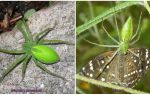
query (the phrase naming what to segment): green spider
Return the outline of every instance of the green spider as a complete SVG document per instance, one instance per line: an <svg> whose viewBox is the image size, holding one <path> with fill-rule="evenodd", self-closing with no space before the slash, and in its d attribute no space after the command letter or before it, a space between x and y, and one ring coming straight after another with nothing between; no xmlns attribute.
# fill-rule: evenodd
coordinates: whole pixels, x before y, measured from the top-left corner
<svg viewBox="0 0 150 95"><path fill-rule="evenodd" d="M20 30L23 35L24 39L25 37L25 42L22 46L22 50L12 50L0 49L0 53L1 52L9 54L22 55L22 56L18 58L3 72L1 77L0 78L0 82L2 82L2 81L8 73L12 71L15 67L22 63L22 78L21 82L24 79L27 66L30 60L32 59L36 65L38 67L43 70L49 74L60 78L65 79L65 78L53 72L52 72L45 67L44 64L49 65L56 63L60 60L59 56L56 51L52 48L45 45L52 44L66 44L71 45L73 44L66 41L58 40L47 40L42 38L47 35L52 28L45 29L45 30L35 35L35 39L32 38L31 32L27 24L23 18L22 20L18 21L16 25L16 27Z"/></svg>

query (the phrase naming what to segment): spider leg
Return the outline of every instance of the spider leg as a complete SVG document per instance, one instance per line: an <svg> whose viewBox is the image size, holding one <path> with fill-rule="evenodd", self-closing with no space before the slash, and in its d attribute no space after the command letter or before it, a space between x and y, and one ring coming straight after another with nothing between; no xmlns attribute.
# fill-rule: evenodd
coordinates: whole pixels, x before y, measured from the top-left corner
<svg viewBox="0 0 150 95"><path fill-rule="evenodd" d="M133 50L128 49L129 53L130 52L137 57L139 57L137 54L132 51Z"/></svg>
<svg viewBox="0 0 150 95"><path fill-rule="evenodd" d="M116 30L118 35L119 41L121 41L119 29L116 16L115 14L115 20Z"/></svg>
<svg viewBox="0 0 150 95"><path fill-rule="evenodd" d="M1 52L9 54L19 54L17 55L22 54L26 53L22 50L12 50L0 49L0 53Z"/></svg>
<svg viewBox="0 0 150 95"><path fill-rule="evenodd" d="M35 40L37 43L44 37L52 30L55 28L56 24L56 22L53 28L48 28L39 33L35 35Z"/></svg>
<svg viewBox="0 0 150 95"><path fill-rule="evenodd" d="M31 56L27 56L23 62L22 67L22 78L21 82L22 82L25 76L26 70L28 63L31 58Z"/></svg>
<svg viewBox="0 0 150 95"><path fill-rule="evenodd" d="M129 44L131 46L135 44L140 38L141 32L139 32L139 34L136 40L135 40Z"/></svg>
<svg viewBox="0 0 150 95"><path fill-rule="evenodd" d="M33 41L33 40L30 29L29 28L26 22L24 21L26 20L21 20L19 21L18 21L16 25L17 29L19 29L21 33L22 33L24 38L26 39L24 40L28 42L29 41Z"/></svg>
<svg viewBox="0 0 150 95"><path fill-rule="evenodd" d="M47 28L49 29L45 29L45 30L41 32L36 35L35 36L35 41L38 42L51 31L53 28Z"/></svg>
<svg viewBox="0 0 150 95"><path fill-rule="evenodd" d="M46 68L43 64L34 59L33 60L38 67L43 70L47 73L54 76L58 77L64 80L67 80L65 78L53 72L52 72Z"/></svg>
<svg viewBox="0 0 150 95"><path fill-rule="evenodd" d="M133 36L131 40L132 40L137 36L140 29L141 20L142 12L141 12L139 20L138 25L136 32Z"/></svg>
<svg viewBox="0 0 150 95"><path fill-rule="evenodd" d="M74 44L68 41L58 40L50 40L44 39L39 42L40 43L45 45L54 44L61 44L74 45Z"/></svg>
<svg viewBox="0 0 150 95"><path fill-rule="evenodd" d="M0 84L2 81L9 72L10 72L18 65L26 58L26 55L23 55L23 56L16 59L7 69L3 72L1 77L0 78Z"/></svg>
<svg viewBox="0 0 150 95"><path fill-rule="evenodd" d="M119 44L119 43L116 39L111 36L105 28L103 24L103 21L102 23L102 27L104 31L112 40L113 41L118 44Z"/></svg>
<svg viewBox="0 0 150 95"><path fill-rule="evenodd" d="M140 30L140 24L141 24L141 16L142 16L142 12L141 11L140 18L139 18L138 28L137 28L136 33L133 36L132 38L131 41L133 41L130 43L130 46L134 45L140 39L141 31L139 31ZM137 39L134 38L137 36ZM138 36L137 35L138 35ZM135 40L134 39L135 39Z"/></svg>
<svg viewBox="0 0 150 95"><path fill-rule="evenodd" d="M92 42L88 40L84 39L85 41L91 44L101 47L120 47L117 45L103 45Z"/></svg>

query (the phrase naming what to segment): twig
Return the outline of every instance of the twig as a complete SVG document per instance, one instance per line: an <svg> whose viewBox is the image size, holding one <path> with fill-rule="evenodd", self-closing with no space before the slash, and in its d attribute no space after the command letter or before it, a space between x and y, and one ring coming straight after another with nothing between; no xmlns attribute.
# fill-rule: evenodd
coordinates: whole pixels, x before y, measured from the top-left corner
<svg viewBox="0 0 150 95"><path fill-rule="evenodd" d="M148 94L148 93L136 90L129 88L122 87L117 85L113 85L113 84L100 81L92 79L82 76L78 74L76 74L76 79L84 81L98 86L101 86L114 89L119 90L121 90L129 93L140 94Z"/></svg>
<svg viewBox="0 0 150 95"><path fill-rule="evenodd" d="M23 17L21 16L17 16L19 17L14 18L9 21L9 23L13 23L17 21Z"/></svg>

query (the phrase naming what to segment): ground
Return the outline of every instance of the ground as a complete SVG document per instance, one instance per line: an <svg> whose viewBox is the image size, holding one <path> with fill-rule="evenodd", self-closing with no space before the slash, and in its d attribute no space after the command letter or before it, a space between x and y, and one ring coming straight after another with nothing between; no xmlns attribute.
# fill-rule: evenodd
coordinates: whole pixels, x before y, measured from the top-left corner
<svg viewBox="0 0 150 95"><path fill-rule="evenodd" d="M68 93L75 93L75 46L73 45L66 45L63 44L59 45L55 45L51 46L59 53L61 59L58 63L51 65L45 66L50 70L52 70L63 76L68 80L66 81L65 81L59 78L50 75L46 73L37 67L35 65L31 60L30 62L27 69L25 78L23 82L19 82L21 81L22 74L22 70L21 65L14 69L11 73L7 75L0 85L0 93L51 93L49 94L56 93L54 94L63 93L61 94ZM74 43L75 41L75 2L68 1L70 2L64 1L66 2L56 2L52 3L49 7L41 10L33 14L33 16L29 18L28 24L33 35L34 34L40 32L41 30L46 28L47 27L52 27L55 21L57 23L55 28L46 36L46 38L51 39L59 39L69 41ZM0 35L0 48L11 49L21 49L21 45L23 44L24 40L22 34L15 27L12 31L6 32ZM1 53L0 54L0 60L1 58L0 65L0 75L8 66L8 65L12 63L18 56ZM32 92L25 92L28 90L32 90Z"/></svg>

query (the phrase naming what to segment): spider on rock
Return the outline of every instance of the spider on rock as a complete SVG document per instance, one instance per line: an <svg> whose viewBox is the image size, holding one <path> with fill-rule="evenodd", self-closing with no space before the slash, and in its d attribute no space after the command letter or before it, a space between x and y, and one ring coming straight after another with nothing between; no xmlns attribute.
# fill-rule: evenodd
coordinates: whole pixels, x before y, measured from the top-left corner
<svg viewBox="0 0 150 95"><path fill-rule="evenodd" d="M49 65L56 63L60 60L59 56L56 51L52 48L45 45L52 44L63 44L74 45L71 43L66 41L58 40L47 40L42 38L47 35L53 28L49 28L37 34L36 33L34 40L31 34L31 32L27 24L23 18L22 20L18 21L16 25L16 26L23 35L23 36L25 39L25 41L23 45L22 46L22 50L12 50L0 49L0 52L7 53L7 54L22 55L18 58L12 63L10 65L2 74L0 77L0 82L2 82L2 81L5 77L10 72L17 66L22 63L22 80L24 79L27 66L30 60L33 60L37 67L38 67L43 70L49 74L60 78L65 79L65 78L53 72L52 72L45 67L44 64Z"/></svg>

